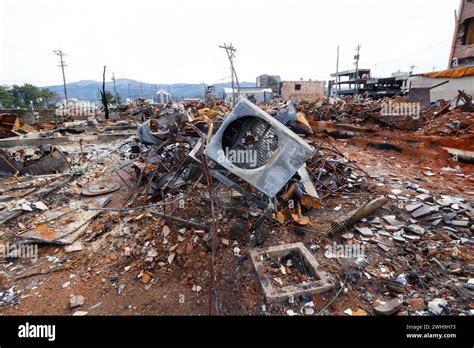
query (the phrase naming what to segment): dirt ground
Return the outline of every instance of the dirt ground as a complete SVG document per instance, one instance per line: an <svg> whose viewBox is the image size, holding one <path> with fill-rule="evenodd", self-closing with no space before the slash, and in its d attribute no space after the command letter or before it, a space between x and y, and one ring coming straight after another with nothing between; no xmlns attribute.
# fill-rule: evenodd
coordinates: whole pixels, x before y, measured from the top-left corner
<svg viewBox="0 0 474 348"><path fill-rule="evenodd" d="M301 315L305 303L313 301L316 315L327 306L324 315L345 315L344 310L351 309L354 315L374 314L374 301L391 299L395 294L384 285L384 276L379 267L389 268L395 275L408 270L398 257L405 252L399 247L393 247L387 254L375 244L366 244L369 263L365 272L358 272L350 262L325 258L324 246L333 243L334 239L318 232L318 225L312 226L307 233L297 233L290 227L268 222L262 225L263 242L259 242L259 247L301 241L310 249L320 264L320 269L330 274L336 286L332 291L303 298L290 303L267 305L249 255L252 242L246 232L246 226L240 226L233 220L243 216L253 223L258 219L245 210L245 201L239 208L219 219L218 225L221 241L216 252L215 270L216 276L215 293L210 295L211 250L201 234L178 223L165 221L147 211L113 212L101 212L88 227L80 251L68 252L61 246L39 245L39 260L11 259L3 260L0 278L2 292L14 286L15 298L0 307L1 315L71 315L79 310L91 315L206 315L210 313L222 315L286 315L290 309ZM447 137L438 138L418 136L408 141L394 131L376 135L342 140L329 139L332 144L373 178L368 179L362 195L342 198L342 203L349 200L362 204L368 196L390 195L392 189L399 189L408 196L418 194L405 187L406 182L415 183L428 190L432 196L449 195L461 196L471 203L474 195L474 170L472 165L456 162L443 150ZM439 260L445 258L465 270L472 261L472 246L465 245L454 258L450 247L439 251ZM440 274L426 256L421 261L414 251L410 256L417 273L428 272L433 279L443 277L449 284L449 277ZM405 300L423 296L426 302L436 290L436 282L429 283L424 296L420 283L413 279L403 294ZM209 218L209 208L194 204L191 208L177 209L173 213L180 217L194 217L197 221L206 222ZM15 229L26 229L34 223L34 213L28 213L4 227L4 243ZM389 199L389 203L373 215L381 217L395 212L401 220L405 215L397 200ZM391 142L414 150L401 152L382 150L366 145L369 141ZM131 192L122 184L122 189L111 194L112 200L108 208L120 208ZM458 298L452 308L454 314L469 310L474 305ZM85 303L81 308L71 309L69 303L71 294L85 297ZM448 143L464 144L465 149L472 150L473 139L450 139ZM151 262L145 261L151 244L159 255ZM405 303L398 315L414 315L414 310ZM114 227L125 222L129 227L126 233L114 232ZM176 255L170 265L168 249L176 245ZM112 157L105 161L104 166L114 166L120 159ZM439 233L429 239L448 241L449 237ZM334 202L329 200L325 203L332 208L341 202L339 198ZM54 206L60 204L53 196L48 203ZM169 235L163 237L164 225L169 227ZM120 181L109 172L108 180ZM75 193L71 190L64 193L68 198ZM344 291L337 294L345 278ZM444 169L459 166L460 171ZM456 292L450 292L447 296L456 297ZM371 274L370 280L365 273Z"/></svg>

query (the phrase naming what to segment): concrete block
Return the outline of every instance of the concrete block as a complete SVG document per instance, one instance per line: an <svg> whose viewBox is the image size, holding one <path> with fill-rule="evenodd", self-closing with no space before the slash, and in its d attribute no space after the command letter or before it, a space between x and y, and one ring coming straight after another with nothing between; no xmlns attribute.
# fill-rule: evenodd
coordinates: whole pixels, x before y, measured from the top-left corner
<svg viewBox="0 0 474 348"><path fill-rule="evenodd" d="M315 258L303 244L300 242L297 243L275 246L264 249L255 249L250 251L250 255L267 301L269 303L275 303L285 301L291 297L296 297L307 294L320 293L327 291L334 288L334 284L329 279L326 273L318 271L319 264ZM307 283L302 283L279 288L274 287L271 283L267 273L265 275L264 267L261 256L268 255L272 258L278 259L287 255L293 250L297 251L303 258L306 264L309 268L312 276L318 280Z"/></svg>

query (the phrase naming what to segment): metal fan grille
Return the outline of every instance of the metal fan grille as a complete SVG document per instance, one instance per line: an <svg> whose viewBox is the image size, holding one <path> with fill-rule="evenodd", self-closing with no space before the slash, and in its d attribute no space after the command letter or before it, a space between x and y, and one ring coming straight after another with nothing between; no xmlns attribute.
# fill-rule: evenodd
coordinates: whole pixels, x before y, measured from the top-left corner
<svg viewBox="0 0 474 348"><path fill-rule="evenodd" d="M264 166L269 160L278 147L278 136L271 124L261 118L252 116L244 116L232 122L225 130L223 134L222 144L223 150L229 160L236 166L243 169L255 169Z"/></svg>

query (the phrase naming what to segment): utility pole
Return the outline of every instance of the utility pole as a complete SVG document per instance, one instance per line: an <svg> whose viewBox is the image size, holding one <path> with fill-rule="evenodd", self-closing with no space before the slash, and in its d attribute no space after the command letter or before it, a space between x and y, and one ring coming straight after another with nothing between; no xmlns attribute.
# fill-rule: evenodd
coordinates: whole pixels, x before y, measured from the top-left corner
<svg viewBox="0 0 474 348"><path fill-rule="evenodd" d="M142 82L140 79L140 90L141 98L143 98L143 93Z"/></svg>
<svg viewBox="0 0 474 348"><path fill-rule="evenodd" d="M337 47L337 54L336 71L336 95L339 95L339 84L338 86L339 78L338 74L339 70L339 44Z"/></svg>
<svg viewBox="0 0 474 348"><path fill-rule="evenodd" d="M415 65L411 65L413 66L410 66L410 74L408 75L412 75L413 73L413 71L416 66Z"/></svg>
<svg viewBox="0 0 474 348"><path fill-rule="evenodd" d="M103 75L103 79L101 95L102 102L104 107L105 115L105 119L109 119L109 115L108 104L106 96L105 84L106 66L104 66Z"/></svg>
<svg viewBox="0 0 474 348"><path fill-rule="evenodd" d="M155 83L154 88L154 93L153 100L155 101L156 100L157 92L157 86Z"/></svg>
<svg viewBox="0 0 474 348"><path fill-rule="evenodd" d="M356 95L359 94L359 87L358 80L359 68L360 50L361 47L359 43L358 46L356 48L356 54L353 58L357 61L355 63L356 67L355 72L355 85Z"/></svg>
<svg viewBox="0 0 474 348"><path fill-rule="evenodd" d="M115 101L115 105L118 106L118 97L116 89L116 81L114 73L113 72L112 77L114 89Z"/></svg>
<svg viewBox="0 0 474 348"><path fill-rule="evenodd" d="M66 83L65 72L64 67L67 66L64 61L63 58L66 54L61 50L53 50L54 54L59 56L60 58L60 66L62 70L63 82L64 88L64 92L66 103L66 110L68 110L68 99Z"/></svg>
<svg viewBox="0 0 474 348"><path fill-rule="evenodd" d="M218 47L225 49L230 63L231 73L232 98L232 105L235 105L234 81L234 76L237 84L238 95L240 96L240 86L236 72L234 66L233 60L235 56L236 49L232 44L232 43L228 46L224 42L224 45Z"/></svg>
<svg viewBox="0 0 474 348"><path fill-rule="evenodd" d="M232 67L231 69L231 81L232 97L232 106L236 105L235 104L235 98L234 81L234 77ZM240 98L240 94L239 92L239 96Z"/></svg>
<svg viewBox="0 0 474 348"><path fill-rule="evenodd" d="M128 95L131 103L131 83L128 83Z"/></svg>

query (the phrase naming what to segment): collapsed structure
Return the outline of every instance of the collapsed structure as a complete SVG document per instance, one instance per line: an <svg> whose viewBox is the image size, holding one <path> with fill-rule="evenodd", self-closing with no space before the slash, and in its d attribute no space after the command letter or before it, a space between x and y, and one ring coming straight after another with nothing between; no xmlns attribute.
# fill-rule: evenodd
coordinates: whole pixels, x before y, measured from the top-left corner
<svg viewBox="0 0 474 348"><path fill-rule="evenodd" d="M25 127L13 116L2 116L0 165L1 185L0 213L2 249L7 261L1 265L0 304L6 314L28 309L34 314L46 309L31 305L40 294L48 304L59 300L44 290L53 285L73 296L71 304L54 312L63 313L78 309L77 295L86 301L90 313L232 314L381 315L472 314L472 242L473 220L472 196L473 106L471 97L460 91L456 102L421 107L416 114L395 113L392 105L410 102L400 97L377 100L350 97L255 105L242 97L233 109L225 102L130 105L115 113L110 121L93 116L84 121L52 122ZM11 251L10 245L40 245L38 259L34 264ZM143 290L160 299L151 312L137 304L151 297L138 295ZM190 300L180 307L170 288L170 284ZM438 185L458 179L465 191ZM127 299L125 309L114 309L113 303Z"/></svg>
<svg viewBox="0 0 474 348"><path fill-rule="evenodd" d="M473 48L473 3L463 0L456 18L456 27L448 70L423 74L397 72L386 78L373 78L368 68L333 73L326 98L324 81L283 81L276 75L259 75L256 87L225 88L223 101L216 101L215 86L205 86L203 102L193 99L175 103L168 92L158 91L155 104L139 98L138 103L116 106L110 119L102 119L101 109L89 104L84 117L70 117L74 102L53 117L12 109L0 114L0 256L0 307L2 314L117 314L350 315L474 315L473 210L474 157Z"/></svg>

